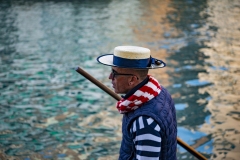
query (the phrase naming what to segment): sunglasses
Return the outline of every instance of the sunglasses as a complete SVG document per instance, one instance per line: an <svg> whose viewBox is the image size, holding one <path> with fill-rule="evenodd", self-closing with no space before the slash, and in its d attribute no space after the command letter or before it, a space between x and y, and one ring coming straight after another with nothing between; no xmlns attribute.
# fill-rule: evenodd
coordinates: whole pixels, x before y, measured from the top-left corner
<svg viewBox="0 0 240 160"><path fill-rule="evenodd" d="M126 76L136 76L138 80L138 77L136 75L132 74L125 74L119 73L113 69L112 70L111 75L112 73L112 78L114 81L115 76L119 75Z"/></svg>

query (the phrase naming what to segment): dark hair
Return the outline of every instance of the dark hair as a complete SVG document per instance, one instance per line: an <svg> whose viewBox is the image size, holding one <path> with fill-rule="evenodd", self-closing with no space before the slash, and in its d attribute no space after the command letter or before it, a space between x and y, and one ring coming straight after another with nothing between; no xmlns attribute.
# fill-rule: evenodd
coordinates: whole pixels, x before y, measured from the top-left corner
<svg viewBox="0 0 240 160"><path fill-rule="evenodd" d="M133 69L134 74L136 74L140 80L143 80L147 77L149 69Z"/></svg>

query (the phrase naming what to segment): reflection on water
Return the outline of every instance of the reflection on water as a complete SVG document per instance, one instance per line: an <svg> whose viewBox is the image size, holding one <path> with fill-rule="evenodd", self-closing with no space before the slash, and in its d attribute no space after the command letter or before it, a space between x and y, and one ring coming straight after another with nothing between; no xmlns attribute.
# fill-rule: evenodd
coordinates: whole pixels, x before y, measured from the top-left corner
<svg viewBox="0 0 240 160"><path fill-rule="evenodd" d="M107 78L111 68L97 64L95 58L99 55L105 53L111 53L115 46L125 44L146 46L152 50L152 55L162 59L167 62L167 68L159 70L150 71L172 94L176 104L178 125L178 136L183 140L210 159L238 159L240 155L240 140L239 81L240 25L240 4L238 0L226 1L222 0L184 1L168 0L160 2L156 0L148 1L139 0L127 1L112 1L112 0L73 2L55 1L41 2L36 0L31 2L17 1L0 2L0 121L0 159L17 158L26 160L43 159L117 159L121 138L121 116L114 107L115 101L98 88L71 69L78 65L83 66L88 72L111 88L110 83ZM193 159L195 158L178 145L178 159Z"/></svg>
<svg viewBox="0 0 240 160"><path fill-rule="evenodd" d="M208 110L211 112L210 121L209 123L205 123L201 128L202 131L208 134L212 134L214 145L212 158L221 159L238 159L240 156L240 107L240 83L239 79L240 73L240 67L239 63L240 57L240 22L239 24L240 16L240 5L239 1L232 1L229 4L226 0L221 2L213 0L207 3L211 8L207 22L209 22L201 29L201 33L204 33L204 28L210 28L211 41L205 41L204 43L207 47L203 48L202 52L210 58L206 61L211 67L206 67L207 73L200 73L198 78L209 81L214 82L214 85L198 90L202 93L206 92L210 94L211 99L207 105Z"/></svg>

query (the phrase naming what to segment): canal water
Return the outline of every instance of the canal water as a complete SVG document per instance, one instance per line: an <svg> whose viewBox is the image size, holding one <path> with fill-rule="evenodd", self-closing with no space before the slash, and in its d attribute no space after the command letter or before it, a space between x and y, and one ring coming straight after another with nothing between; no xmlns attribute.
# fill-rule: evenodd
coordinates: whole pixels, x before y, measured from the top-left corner
<svg viewBox="0 0 240 160"><path fill-rule="evenodd" d="M79 65L93 76L106 85L112 87L108 78L110 68L96 63L96 57L102 54L112 53L115 46L122 45L135 45L150 48L153 56L161 59L167 63L167 68L151 70L150 74L156 77L162 85L168 89L174 99L177 112L178 130L178 137L209 159L216 160L238 160L240 156L240 26L240 0L234 0L150 0L121 0L75 1L55 0L43 1L33 0L29 1L19 0L2 0L0 4L0 159L34 160L39 159L68 159L110 160L117 159L121 140L121 116L114 107L116 101L72 69ZM177 155L179 160L186 160L197 159L179 145Z"/></svg>

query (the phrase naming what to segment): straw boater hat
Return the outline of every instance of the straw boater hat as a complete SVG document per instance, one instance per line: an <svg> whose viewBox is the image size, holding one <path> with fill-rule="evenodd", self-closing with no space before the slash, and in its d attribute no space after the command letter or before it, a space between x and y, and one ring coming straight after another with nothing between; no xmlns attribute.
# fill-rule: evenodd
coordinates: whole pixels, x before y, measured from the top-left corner
<svg viewBox="0 0 240 160"><path fill-rule="evenodd" d="M103 64L105 65L118 67L122 68L126 68L145 69L149 69L162 68L166 66L166 65L163 61L158 59L152 58L150 54L150 50L147 48L140 47L136 46L119 46L114 48L114 54L107 54L99 56L97 59L98 62Z"/></svg>

